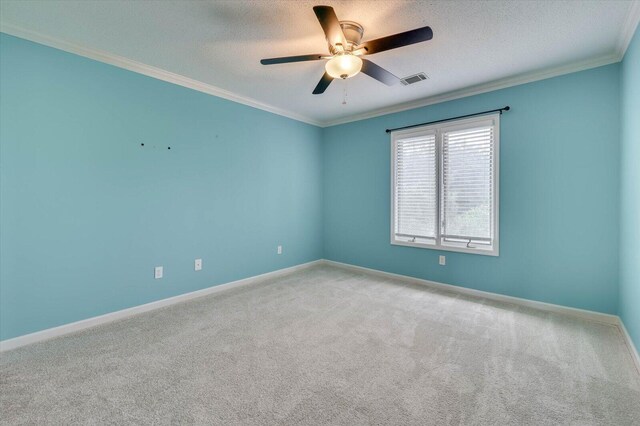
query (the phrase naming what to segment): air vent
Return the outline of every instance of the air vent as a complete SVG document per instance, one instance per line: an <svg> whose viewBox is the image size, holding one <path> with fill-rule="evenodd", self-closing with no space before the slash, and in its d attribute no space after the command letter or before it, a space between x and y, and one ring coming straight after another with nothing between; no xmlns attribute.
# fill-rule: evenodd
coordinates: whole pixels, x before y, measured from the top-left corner
<svg viewBox="0 0 640 426"><path fill-rule="evenodd" d="M419 74L412 75L401 79L402 84L406 86L412 84L420 82L428 79L428 76L424 73L417 73Z"/></svg>

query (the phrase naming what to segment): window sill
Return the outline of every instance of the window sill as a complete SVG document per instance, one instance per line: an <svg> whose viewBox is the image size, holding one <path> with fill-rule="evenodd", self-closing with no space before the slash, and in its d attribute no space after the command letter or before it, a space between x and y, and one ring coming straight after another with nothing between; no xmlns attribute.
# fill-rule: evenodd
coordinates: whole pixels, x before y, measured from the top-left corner
<svg viewBox="0 0 640 426"><path fill-rule="evenodd" d="M483 249L460 247L445 245L427 244L404 241L392 240L391 245L405 246L410 247L443 251L458 252L463 253L497 257L499 256L499 252L498 247L494 247L491 249Z"/></svg>

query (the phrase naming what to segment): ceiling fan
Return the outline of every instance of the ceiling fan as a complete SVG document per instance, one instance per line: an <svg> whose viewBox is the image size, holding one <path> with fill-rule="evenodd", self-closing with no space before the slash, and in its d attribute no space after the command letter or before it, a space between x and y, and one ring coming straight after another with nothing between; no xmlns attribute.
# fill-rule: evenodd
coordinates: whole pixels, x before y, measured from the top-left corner
<svg viewBox="0 0 640 426"><path fill-rule="evenodd" d="M360 24L350 21L339 21L332 7L328 6L314 6L313 9L325 34L330 54L312 54L265 59L261 59L261 64L266 65L327 59L325 66L325 72L312 94L323 94L334 78L348 79L361 72L389 86L393 85L399 81L398 77L381 67L361 56L385 51L425 41L432 39L433 35L431 28L427 26L377 39L361 42L364 30Z"/></svg>

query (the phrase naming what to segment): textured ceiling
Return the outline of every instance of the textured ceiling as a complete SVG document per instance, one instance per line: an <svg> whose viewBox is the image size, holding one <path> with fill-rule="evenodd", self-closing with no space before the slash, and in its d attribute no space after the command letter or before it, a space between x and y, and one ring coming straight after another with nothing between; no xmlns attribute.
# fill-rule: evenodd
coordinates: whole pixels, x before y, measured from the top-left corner
<svg viewBox="0 0 640 426"><path fill-rule="evenodd" d="M2 0L0 14L3 28L19 29L123 57L184 76L321 123L335 122L365 113L515 76L591 61L617 61L630 27L635 27L637 5L630 1L284 1L25 1ZM362 74L346 81L348 103L342 106L344 82L335 80L324 95L311 95L312 90L323 73L323 61L266 66L258 64L261 58L327 51L323 34L312 10L315 4L328 4L334 7L339 19L357 21L365 27L364 41L426 25L432 26L434 37L431 41L373 55L367 57L400 77L424 71L430 79L414 85L388 87Z"/></svg>

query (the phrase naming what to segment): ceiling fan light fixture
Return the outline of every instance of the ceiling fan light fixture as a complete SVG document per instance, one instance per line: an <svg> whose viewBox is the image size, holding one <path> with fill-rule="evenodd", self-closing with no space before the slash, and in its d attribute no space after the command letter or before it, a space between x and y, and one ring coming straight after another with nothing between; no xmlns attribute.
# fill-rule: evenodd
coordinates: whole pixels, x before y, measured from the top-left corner
<svg viewBox="0 0 640 426"><path fill-rule="evenodd" d="M325 72L312 92L315 96L324 93L334 79L346 79L354 76L361 72L374 79L388 86L392 86L400 81L398 77L367 59L362 59L359 55L368 55L382 52L430 40L432 39L433 33L430 27L426 26L376 39L360 42L364 33L364 28L358 23L351 21L339 21L335 12L331 6L318 5L312 8L324 33L330 55L329 60L325 65ZM320 53L263 59L259 61L264 65L270 65L297 62L314 61L328 58Z"/></svg>
<svg viewBox="0 0 640 426"><path fill-rule="evenodd" d="M344 79L352 77L358 74L361 70L363 64L362 59L348 52L344 52L334 55L325 65L325 70L331 77Z"/></svg>

